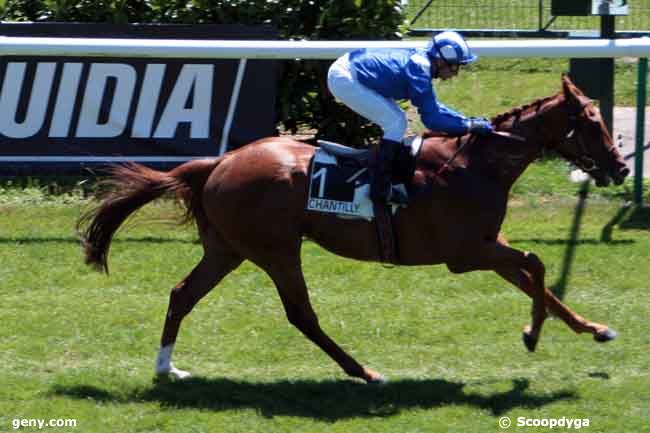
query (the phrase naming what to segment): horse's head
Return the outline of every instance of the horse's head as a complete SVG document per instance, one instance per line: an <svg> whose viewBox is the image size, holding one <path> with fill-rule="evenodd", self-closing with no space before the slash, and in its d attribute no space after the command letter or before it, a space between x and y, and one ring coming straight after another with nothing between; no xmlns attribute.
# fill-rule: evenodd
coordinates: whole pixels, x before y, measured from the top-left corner
<svg viewBox="0 0 650 433"><path fill-rule="evenodd" d="M597 186L607 186L612 179L616 185L621 184L630 171L614 144L598 109L571 81L565 74L562 78L563 90L563 101L564 111L563 120L558 120L556 124L561 134L552 148L594 178Z"/></svg>

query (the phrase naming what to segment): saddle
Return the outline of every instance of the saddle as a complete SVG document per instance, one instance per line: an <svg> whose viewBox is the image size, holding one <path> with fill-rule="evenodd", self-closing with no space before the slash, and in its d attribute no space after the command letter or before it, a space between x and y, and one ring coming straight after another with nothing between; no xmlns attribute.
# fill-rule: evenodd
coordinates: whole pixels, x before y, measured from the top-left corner
<svg viewBox="0 0 650 433"><path fill-rule="evenodd" d="M362 165L367 165L370 158L371 149L358 149L339 144L334 142L323 140L317 140L320 148L335 156L345 158L350 158Z"/></svg>
<svg viewBox="0 0 650 433"><path fill-rule="evenodd" d="M398 206L386 206L373 203L370 198L370 179L368 166L376 149L356 149L329 141L319 140L319 145L311 161L309 172L310 186L306 209L310 211L336 214L338 218L376 220L382 262L397 263L396 248L393 233L393 216L398 210ZM405 139L398 155L395 159L392 181L393 187L399 189L408 196L415 167L415 162L422 144L422 137L414 136Z"/></svg>

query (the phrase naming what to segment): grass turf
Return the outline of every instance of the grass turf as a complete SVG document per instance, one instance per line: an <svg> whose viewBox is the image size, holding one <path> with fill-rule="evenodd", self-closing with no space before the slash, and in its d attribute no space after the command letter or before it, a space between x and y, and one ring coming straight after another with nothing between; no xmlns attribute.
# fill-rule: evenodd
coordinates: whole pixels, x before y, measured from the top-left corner
<svg viewBox="0 0 650 433"><path fill-rule="evenodd" d="M357 359L387 375L392 382L383 387L369 387L348 379L335 364L287 323L271 280L251 264L244 264L207 297L184 322L177 347L176 364L196 374L190 382L152 383L153 364L170 288L192 268L201 255L193 228L149 222L173 214L174 209L165 201L145 208L137 223L118 236L111 254L112 273L108 278L84 267L72 227L85 201L77 195L41 196L32 187L23 196L10 188L0 195L0 276L2 296L0 338L3 373L0 377L0 431L9 431L16 418L77 419L75 431L90 432L241 432L325 431L332 432L445 432L496 431L501 416L508 416L516 425L518 417L589 419L589 432L649 432L650 385L645 352L650 340L645 331L649 274L645 266L650 246L648 214L624 208L617 196L593 195L581 212L574 185L550 196L536 187L566 174L558 163L549 162L534 167L527 184L518 183L504 230L515 247L535 251L547 264L547 284L564 294L565 302L590 319L605 322L622 333L617 341L600 346L588 336L576 336L558 320L547 321L537 353L528 354L520 341L521 326L529 321L530 299L491 273L450 274L443 266L386 269L378 265L339 259L307 241L303 249L304 268L314 304L325 330ZM549 431L530 427L525 431Z"/></svg>

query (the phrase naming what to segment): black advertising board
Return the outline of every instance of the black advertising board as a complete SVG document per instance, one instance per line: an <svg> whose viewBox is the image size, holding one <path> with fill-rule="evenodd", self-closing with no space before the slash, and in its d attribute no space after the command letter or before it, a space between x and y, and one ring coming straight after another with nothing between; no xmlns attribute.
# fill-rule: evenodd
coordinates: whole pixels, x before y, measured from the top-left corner
<svg viewBox="0 0 650 433"><path fill-rule="evenodd" d="M277 62L270 60L118 58L69 57L45 56L0 56L0 166L6 168L18 166L75 166L110 162L133 161L170 166L194 157L218 155L223 144L229 150L275 132L274 114ZM146 37L184 39L273 39L277 34L267 27L201 25L197 26L129 26L58 24L0 24L0 34L7 36L134 38ZM235 86L238 71L243 72L241 86Z"/></svg>

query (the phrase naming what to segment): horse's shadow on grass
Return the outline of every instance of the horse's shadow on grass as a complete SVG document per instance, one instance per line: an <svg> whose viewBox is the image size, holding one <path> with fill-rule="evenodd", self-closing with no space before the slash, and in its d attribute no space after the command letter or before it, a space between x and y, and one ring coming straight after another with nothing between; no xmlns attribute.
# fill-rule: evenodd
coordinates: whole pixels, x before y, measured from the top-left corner
<svg viewBox="0 0 650 433"><path fill-rule="evenodd" d="M80 242L79 238L74 236L48 236L34 237L30 236L8 237L0 236L0 244L34 244L57 243L66 243L79 244ZM113 243L151 243L155 244L178 243L198 243L197 239L191 239L171 238L151 236L146 236L142 237L137 237L116 239Z"/></svg>
<svg viewBox="0 0 650 433"><path fill-rule="evenodd" d="M218 411L242 409L254 409L265 417L284 416L303 417L332 422L342 419L365 417L386 417L399 414L402 410L421 408L427 409L455 405L472 406L482 410L488 410L496 417L515 408L537 408L562 400L573 400L578 398L575 392L566 390L537 394L528 391L529 383L528 379L514 379L511 390L486 394L464 391L465 384L438 379L409 379L392 381L384 385L365 385L346 380L332 381L282 381L267 383L257 383L220 378L216 379L193 378L179 382L159 383L152 386L124 392L114 392L87 385L55 386L52 391L54 395L87 400L118 403L157 402L165 409L183 409L188 408Z"/></svg>

